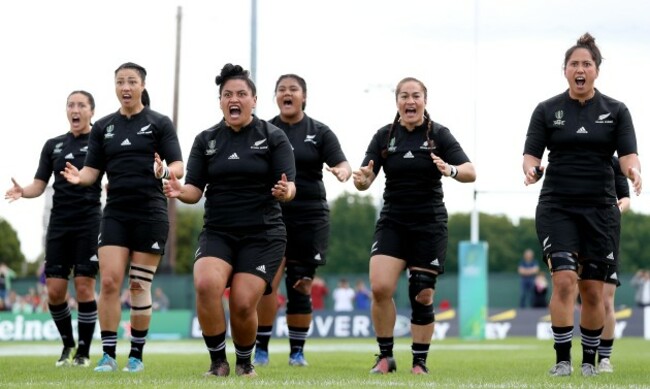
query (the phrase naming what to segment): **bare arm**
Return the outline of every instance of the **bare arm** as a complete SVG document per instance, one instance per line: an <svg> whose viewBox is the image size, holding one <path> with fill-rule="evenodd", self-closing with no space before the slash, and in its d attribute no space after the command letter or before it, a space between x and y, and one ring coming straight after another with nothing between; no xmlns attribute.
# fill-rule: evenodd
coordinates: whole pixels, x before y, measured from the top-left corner
<svg viewBox="0 0 650 389"><path fill-rule="evenodd" d="M182 185L175 175L174 171L170 171L170 178L166 181L164 181L163 187L163 191L166 197L171 198L176 198L184 203L191 204L197 203L201 198L203 194L202 190L192 185L188 184Z"/></svg>
<svg viewBox="0 0 650 389"><path fill-rule="evenodd" d="M632 183L635 192L637 196L641 194L642 188L641 168L639 159L637 154L630 154L618 158L623 173Z"/></svg>
<svg viewBox="0 0 650 389"><path fill-rule="evenodd" d="M13 185L6 193L4 198L12 202L22 197L23 198L34 198L40 196L44 191L48 183L39 179L34 179L32 183L26 187L22 187L18 184L14 178L11 178Z"/></svg>
<svg viewBox="0 0 650 389"><path fill-rule="evenodd" d="M525 180L524 182L526 186L536 183L541 177L546 167L541 166L541 159L528 154L524 154L523 165L523 171L525 175Z"/></svg>
<svg viewBox="0 0 650 389"><path fill-rule="evenodd" d="M367 166L361 167L357 170L352 173L353 178L353 182L355 186L359 191L363 191L367 190L374 181L376 176L373 170L374 165L374 161L370 160Z"/></svg>
<svg viewBox="0 0 650 389"><path fill-rule="evenodd" d="M326 170L330 172L341 182L345 182L349 179L352 174L351 166L347 161L343 161L331 168L327 167Z"/></svg>

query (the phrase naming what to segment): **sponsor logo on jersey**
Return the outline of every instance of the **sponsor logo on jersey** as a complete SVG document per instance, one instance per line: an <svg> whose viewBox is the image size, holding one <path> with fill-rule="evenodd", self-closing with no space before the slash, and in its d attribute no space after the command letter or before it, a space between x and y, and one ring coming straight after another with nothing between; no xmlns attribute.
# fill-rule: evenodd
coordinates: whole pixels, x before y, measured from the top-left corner
<svg viewBox="0 0 650 389"><path fill-rule="evenodd" d="M121 144L121 146L130 146L131 144L128 138L126 138Z"/></svg>
<svg viewBox="0 0 650 389"><path fill-rule="evenodd" d="M306 135L306 138L304 140L305 143L311 143L315 145L318 143L313 139L317 136L314 134L312 135Z"/></svg>
<svg viewBox="0 0 650 389"><path fill-rule="evenodd" d="M74 157L73 153L70 153L66 155L65 158L66 160L70 160L74 159Z"/></svg>
<svg viewBox="0 0 650 389"><path fill-rule="evenodd" d="M53 154L60 154L62 151L63 142L60 142L55 145L53 152Z"/></svg>
<svg viewBox="0 0 650 389"><path fill-rule="evenodd" d="M254 142L254 144L250 147L251 149L260 150L268 149L268 145L263 145L266 141L267 139L265 138Z"/></svg>
<svg viewBox="0 0 650 389"><path fill-rule="evenodd" d="M419 148L422 150L428 150L429 148L428 141L424 141L424 142Z"/></svg>
<svg viewBox="0 0 650 389"><path fill-rule="evenodd" d="M113 132L114 130L114 125L112 124L106 128L106 132L104 136L105 139L109 139L113 138L114 134Z"/></svg>
<svg viewBox="0 0 650 389"><path fill-rule="evenodd" d="M208 148L205 152L205 155L214 155L216 152L217 151L216 146L216 140L210 140L208 143Z"/></svg>
<svg viewBox="0 0 650 389"><path fill-rule="evenodd" d="M138 131L136 135L147 135L152 133L151 129L150 131L151 124L147 124L149 125L143 127Z"/></svg>
<svg viewBox="0 0 650 389"><path fill-rule="evenodd" d="M414 156L411 151L409 151L404 154L403 158L410 159L414 158Z"/></svg>
<svg viewBox="0 0 650 389"><path fill-rule="evenodd" d="M563 110L557 110L554 115L556 120L553 123L554 126L564 126L565 122L565 120L562 120L564 115Z"/></svg>
<svg viewBox="0 0 650 389"><path fill-rule="evenodd" d="M228 160L238 160L240 159L237 154L238 153L234 153L228 157Z"/></svg>
<svg viewBox="0 0 650 389"><path fill-rule="evenodd" d="M257 270L262 273L266 274L265 265L259 265L261 266L257 266L256 269Z"/></svg>
<svg viewBox="0 0 650 389"><path fill-rule="evenodd" d="M576 132L578 134L588 134L588 132L584 127L580 127Z"/></svg>
<svg viewBox="0 0 650 389"><path fill-rule="evenodd" d="M607 113L599 115L597 121L596 119L595 123L600 124L610 124L614 122L612 118L610 118L611 113Z"/></svg>

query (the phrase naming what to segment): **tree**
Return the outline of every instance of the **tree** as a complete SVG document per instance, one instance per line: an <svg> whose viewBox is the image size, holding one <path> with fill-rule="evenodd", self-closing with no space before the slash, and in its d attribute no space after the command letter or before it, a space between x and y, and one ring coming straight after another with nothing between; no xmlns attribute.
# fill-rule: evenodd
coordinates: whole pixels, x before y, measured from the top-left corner
<svg viewBox="0 0 650 389"><path fill-rule="evenodd" d="M327 273L367 273L368 265L377 212L371 196L362 196L356 193L352 194L345 192L331 203L330 212L331 230L327 265L323 270Z"/></svg>
<svg viewBox="0 0 650 389"><path fill-rule="evenodd" d="M16 232L10 224L4 219L0 218L0 263L4 262L8 267L17 271L22 268L22 265L25 261L25 257L20 248L20 242Z"/></svg>
<svg viewBox="0 0 650 389"><path fill-rule="evenodd" d="M203 216L204 212L202 208L192 207L179 207L177 210L177 256L175 273L182 274L192 273L194 261L194 254L197 248L198 237L203 227Z"/></svg>

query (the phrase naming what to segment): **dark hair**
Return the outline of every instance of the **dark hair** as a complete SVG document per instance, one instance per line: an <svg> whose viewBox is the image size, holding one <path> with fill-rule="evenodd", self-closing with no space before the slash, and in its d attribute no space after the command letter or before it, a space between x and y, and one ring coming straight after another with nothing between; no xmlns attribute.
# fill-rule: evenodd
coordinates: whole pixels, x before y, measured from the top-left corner
<svg viewBox="0 0 650 389"><path fill-rule="evenodd" d="M82 90L74 90L76 91L72 91L68 96L68 100L72 95L77 94L81 94L85 96L88 100L92 110L94 111L95 107L95 100L92 94L86 91Z"/></svg>
<svg viewBox="0 0 650 389"><path fill-rule="evenodd" d="M115 71L115 76L121 70L126 69L130 69L135 70L139 74L142 81L145 82L147 73L145 68L135 63L131 62L126 62L119 66ZM141 97L141 101L144 106L149 107L150 105L150 97L146 88L144 88Z"/></svg>
<svg viewBox="0 0 650 389"><path fill-rule="evenodd" d="M596 69L599 69L600 65L602 61L602 57L601 53L599 49L595 43L595 38L587 32L578 39L576 44L568 49L565 54L564 67L566 68L569 59L573 53L576 49L583 48L589 51L593 60L596 65Z"/></svg>
<svg viewBox="0 0 650 389"><path fill-rule="evenodd" d="M219 86L219 94L220 96L222 91L225 83L229 80L236 79L240 79L245 81L252 92L253 96L256 96L256 87L254 83L249 76L250 74L248 70L244 70L241 65L234 65L230 63L226 63L221 70L219 75L217 75L215 79L215 83Z"/></svg>
<svg viewBox="0 0 650 389"><path fill-rule="evenodd" d="M292 78L296 80L300 86L303 91L303 92L306 96L307 91L306 82L303 78L295 74L285 74L280 76L276 82L275 89L276 93L279 85L281 81L287 78ZM304 111L306 107L306 99L304 100L302 104L302 108L300 108Z"/></svg>
<svg viewBox="0 0 650 389"><path fill-rule="evenodd" d="M436 148L435 143L429 134L433 132L433 123L427 110L425 108L424 115L425 123L427 124L426 139L428 146L429 151L433 152ZM415 82L419 84L423 90L425 99L427 98L427 89L423 82L413 77L406 77L400 81L397 85L395 89L395 97L397 101L400 91L401 87L407 82ZM386 158L388 154L388 149L392 135L396 126L399 122L400 116L399 112L397 112L393 122L389 130L388 135L386 146L381 152L382 157Z"/></svg>

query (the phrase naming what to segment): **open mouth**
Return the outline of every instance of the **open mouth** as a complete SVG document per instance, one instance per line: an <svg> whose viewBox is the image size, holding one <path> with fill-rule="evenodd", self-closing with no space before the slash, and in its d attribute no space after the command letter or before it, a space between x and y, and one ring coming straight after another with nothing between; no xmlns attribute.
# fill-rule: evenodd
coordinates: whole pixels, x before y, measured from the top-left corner
<svg viewBox="0 0 650 389"><path fill-rule="evenodd" d="M405 111L406 114L409 115L415 115L417 111L415 108L406 108Z"/></svg>
<svg viewBox="0 0 650 389"><path fill-rule="evenodd" d="M240 116L241 114L241 108L237 106L232 106L230 107L229 108L229 113L231 117L235 118Z"/></svg>
<svg viewBox="0 0 650 389"><path fill-rule="evenodd" d="M79 121L82 120L78 117L72 117L71 121L72 121L73 124L77 124L81 122Z"/></svg>
<svg viewBox="0 0 650 389"><path fill-rule="evenodd" d="M293 106L293 102L292 99L288 98L283 100L283 106L288 107L289 107Z"/></svg>
<svg viewBox="0 0 650 389"><path fill-rule="evenodd" d="M585 85L586 81L584 77L580 76L578 77L576 77L575 81L577 86L581 87Z"/></svg>

